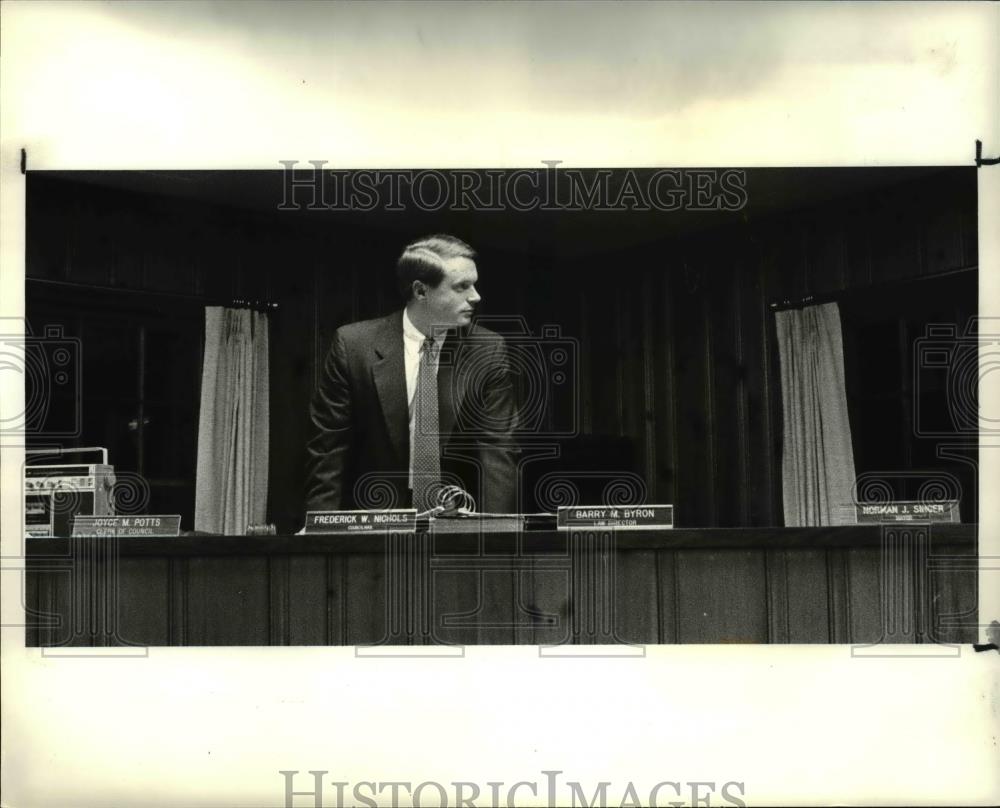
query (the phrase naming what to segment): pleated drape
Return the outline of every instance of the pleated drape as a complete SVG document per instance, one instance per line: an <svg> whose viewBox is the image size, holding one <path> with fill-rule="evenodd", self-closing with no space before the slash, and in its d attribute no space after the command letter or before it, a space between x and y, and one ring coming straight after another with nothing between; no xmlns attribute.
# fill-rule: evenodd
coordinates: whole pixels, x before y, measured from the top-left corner
<svg viewBox="0 0 1000 808"><path fill-rule="evenodd" d="M849 524L855 521L852 498L855 475L851 434L846 397L842 334L839 310L836 302L793 310L776 312L776 323L780 358L783 413L784 418L782 467L784 518L786 526L815 526Z"/></svg>
<svg viewBox="0 0 1000 808"><path fill-rule="evenodd" d="M230 535L245 533L248 524L264 523L266 516L269 452L269 400L268 315L246 309L206 307L204 363L202 378L196 482L195 529Z"/></svg>

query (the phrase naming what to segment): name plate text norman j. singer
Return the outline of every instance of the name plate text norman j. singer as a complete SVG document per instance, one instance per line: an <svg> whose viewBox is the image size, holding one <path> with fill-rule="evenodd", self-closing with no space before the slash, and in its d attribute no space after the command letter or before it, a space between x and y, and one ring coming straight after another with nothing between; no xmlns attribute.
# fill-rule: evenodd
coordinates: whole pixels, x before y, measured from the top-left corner
<svg viewBox="0 0 1000 808"><path fill-rule="evenodd" d="M336 534L366 532L416 532L416 509L390 509L386 510L320 511L307 512L305 531L308 534Z"/></svg>
<svg viewBox="0 0 1000 808"><path fill-rule="evenodd" d="M72 537L178 537L180 530L180 515L129 515L103 516L77 515L73 520Z"/></svg>
<svg viewBox="0 0 1000 808"><path fill-rule="evenodd" d="M914 521L927 522L960 522L959 500L944 500L939 502L899 501L876 503L862 503L856 505L857 522L861 524L870 523L902 522Z"/></svg>
<svg viewBox="0 0 1000 808"><path fill-rule="evenodd" d="M611 528L627 530L659 530L673 528L673 505L644 505L642 506L583 506L559 507L557 513L557 529L564 530L599 528Z"/></svg>

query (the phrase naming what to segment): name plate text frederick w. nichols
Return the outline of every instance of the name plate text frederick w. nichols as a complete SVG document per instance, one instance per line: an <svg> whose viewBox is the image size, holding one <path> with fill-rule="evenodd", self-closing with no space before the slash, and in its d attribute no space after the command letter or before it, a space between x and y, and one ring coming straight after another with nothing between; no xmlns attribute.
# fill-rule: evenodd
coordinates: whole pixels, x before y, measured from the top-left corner
<svg viewBox="0 0 1000 808"><path fill-rule="evenodd" d="M583 506L559 507L557 511L557 528L561 530L569 530L595 528L612 528L626 530L659 530L673 528L673 505L644 505L642 506Z"/></svg>
<svg viewBox="0 0 1000 808"><path fill-rule="evenodd" d="M337 534L367 532L404 532L411 533L416 531L416 509L389 509L387 510L314 511L307 512L305 534Z"/></svg>
<svg viewBox="0 0 1000 808"><path fill-rule="evenodd" d="M77 515L73 520L72 537L178 537L180 530L180 515L131 515L101 516Z"/></svg>

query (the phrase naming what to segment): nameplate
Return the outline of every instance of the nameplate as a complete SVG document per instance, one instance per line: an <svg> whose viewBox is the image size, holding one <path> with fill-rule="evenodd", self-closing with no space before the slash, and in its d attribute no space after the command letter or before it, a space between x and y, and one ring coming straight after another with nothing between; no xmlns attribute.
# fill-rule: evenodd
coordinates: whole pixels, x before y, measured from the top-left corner
<svg viewBox="0 0 1000 808"><path fill-rule="evenodd" d="M900 501L879 503L857 504L856 510L858 524L894 522L960 522L959 502L955 500L948 501L934 502Z"/></svg>
<svg viewBox="0 0 1000 808"><path fill-rule="evenodd" d="M178 537L180 530L180 515L141 515L94 516L76 515L73 522L72 537Z"/></svg>
<svg viewBox="0 0 1000 808"><path fill-rule="evenodd" d="M673 528L673 505L646 505L644 506L585 506L559 507L557 511L557 528L561 530L572 530L594 528L612 528L626 530L659 530Z"/></svg>
<svg viewBox="0 0 1000 808"><path fill-rule="evenodd" d="M432 533L518 533L525 529L525 517L517 514L472 513L468 515L440 517L430 519L429 528Z"/></svg>
<svg viewBox="0 0 1000 808"><path fill-rule="evenodd" d="M307 512L305 530L306 534L336 534L366 532L407 532L411 533L416 531L416 509L392 509L386 510L320 511Z"/></svg>

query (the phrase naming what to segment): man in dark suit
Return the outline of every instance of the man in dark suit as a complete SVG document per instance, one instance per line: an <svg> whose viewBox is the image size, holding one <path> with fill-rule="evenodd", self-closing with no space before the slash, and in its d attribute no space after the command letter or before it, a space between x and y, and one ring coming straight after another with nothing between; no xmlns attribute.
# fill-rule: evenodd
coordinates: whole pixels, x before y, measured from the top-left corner
<svg viewBox="0 0 1000 808"><path fill-rule="evenodd" d="M307 446L308 461L306 489L307 510L322 510L415 507L421 512L441 503L441 487L455 483L473 495L481 512L513 512L516 498L515 446L512 441L515 411L505 343L500 335L470 323L478 301L476 255L470 246L453 236L435 235L408 244L397 263L397 276L406 307L385 317L344 326L335 333L310 410L314 435Z"/></svg>

